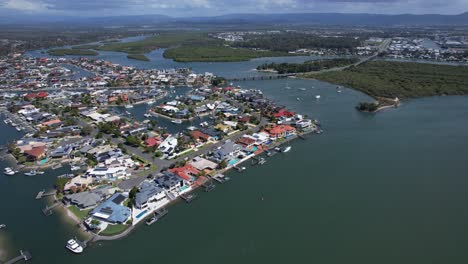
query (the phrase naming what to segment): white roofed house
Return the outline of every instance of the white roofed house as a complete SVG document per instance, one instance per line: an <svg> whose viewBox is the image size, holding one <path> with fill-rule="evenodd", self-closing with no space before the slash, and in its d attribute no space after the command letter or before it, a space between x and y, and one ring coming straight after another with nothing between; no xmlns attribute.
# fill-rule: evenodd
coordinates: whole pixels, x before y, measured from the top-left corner
<svg viewBox="0 0 468 264"><path fill-rule="evenodd" d="M172 136L168 136L159 146L158 149L164 153L165 155L170 156L175 150L178 144L178 139Z"/></svg>
<svg viewBox="0 0 468 264"><path fill-rule="evenodd" d="M95 178L99 180L111 180L111 181L119 179L123 179L130 176L130 173L127 172L127 168L122 166L118 166L120 167L97 167L87 170L86 175Z"/></svg>

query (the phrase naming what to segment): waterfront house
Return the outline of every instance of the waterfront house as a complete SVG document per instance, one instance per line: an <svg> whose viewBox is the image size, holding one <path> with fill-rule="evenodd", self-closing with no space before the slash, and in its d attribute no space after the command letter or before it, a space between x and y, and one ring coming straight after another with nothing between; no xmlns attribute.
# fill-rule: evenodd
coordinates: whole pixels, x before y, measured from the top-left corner
<svg viewBox="0 0 468 264"><path fill-rule="evenodd" d="M90 212L90 215L100 220L115 224L122 224L126 222L130 218L131 214L131 209L128 207L123 205L123 202L128 198L124 194L120 193L116 193L103 203L98 206Z"/></svg>
<svg viewBox="0 0 468 264"><path fill-rule="evenodd" d="M275 139L283 138L296 134L296 130L294 127L287 125L275 125L273 126L265 129L265 130L270 136L270 138Z"/></svg>
<svg viewBox="0 0 468 264"><path fill-rule="evenodd" d="M39 147L35 147L31 149L23 151L29 161L37 161L43 159L46 155L46 148L45 146L41 146Z"/></svg>
<svg viewBox="0 0 468 264"><path fill-rule="evenodd" d="M184 179L171 172L164 172L163 174L155 179L155 182L161 187L168 191L177 193L187 187L190 184Z"/></svg>
<svg viewBox="0 0 468 264"><path fill-rule="evenodd" d="M224 144L217 149L213 151L212 159L216 161L217 162L221 162L222 160L231 159L236 157L239 155L242 148L240 145L236 144L232 141L231 140L227 140Z"/></svg>
<svg viewBox="0 0 468 264"><path fill-rule="evenodd" d="M105 197L95 192L78 192L80 193L68 194L70 195L65 195L63 199L66 203L77 206L78 208L83 209L93 208L103 201Z"/></svg>
<svg viewBox="0 0 468 264"><path fill-rule="evenodd" d="M159 187L157 183L153 181L149 182L145 181L139 186L139 190L136 194L135 201L135 207L139 209L145 209L147 206L149 202L156 202L166 198L165 190L163 188Z"/></svg>
<svg viewBox="0 0 468 264"><path fill-rule="evenodd" d="M200 172L200 171L191 165L190 164L186 164L186 165L182 167L178 167L170 169L168 171L175 174L191 184L194 182L197 176Z"/></svg>

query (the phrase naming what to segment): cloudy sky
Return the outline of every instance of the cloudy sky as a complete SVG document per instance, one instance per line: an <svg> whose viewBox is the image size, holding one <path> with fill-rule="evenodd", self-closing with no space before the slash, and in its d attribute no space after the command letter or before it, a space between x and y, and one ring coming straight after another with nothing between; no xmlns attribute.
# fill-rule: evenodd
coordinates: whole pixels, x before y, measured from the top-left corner
<svg viewBox="0 0 468 264"><path fill-rule="evenodd" d="M365 13L397 14L402 13L422 14L427 13L450 14L457 14L468 11L468 0L0 0L0 14L18 14L22 13L42 15L43 14L50 15L97 16L127 15L146 14L163 14L173 16L207 16L232 13L273 13L318 12Z"/></svg>

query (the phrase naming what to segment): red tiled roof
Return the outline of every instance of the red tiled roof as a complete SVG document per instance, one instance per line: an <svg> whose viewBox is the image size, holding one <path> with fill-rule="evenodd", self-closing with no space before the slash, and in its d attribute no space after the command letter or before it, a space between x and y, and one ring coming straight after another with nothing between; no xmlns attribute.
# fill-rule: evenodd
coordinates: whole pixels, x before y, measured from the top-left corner
<svg viewBox="0 0 468 264"><path fill-rule="evenodd" d="M30 156L37 158L41 156L45 153L45 146L39 146L41 147L36 147L29 150L25 150L24 153Z"/></svg>
<svg viewBox="0 0 468 264"><path fill-rule="evenodd" d="M247 137L241 137L237 142L237 143L247 146L252 144L256 142L254 139Z"/></svg>
<svg viewBox="0 0 468 264"><path fill-rule="evenodd" d="M151 137L146 140L145 141L146 145L149 147L157 146L161 144L161 140L159 138Z"/></svg>
<svg viewBox="0 0 468 264"><path fill-rule="evenodd" d="M177 168L169 169L169 172L171 172L177 175L187 181L191 181L193 176L197 175L200 171L195 168L191 165L190 164L186 164L185 166Z"/></svg>
<svg viewBox="0 0 468 264"><path fill-rule="evenodd" d="M206 134L199 131L193 131L189 133L196 139L201 139L206 141L209 140L210 136Z"/></svg>

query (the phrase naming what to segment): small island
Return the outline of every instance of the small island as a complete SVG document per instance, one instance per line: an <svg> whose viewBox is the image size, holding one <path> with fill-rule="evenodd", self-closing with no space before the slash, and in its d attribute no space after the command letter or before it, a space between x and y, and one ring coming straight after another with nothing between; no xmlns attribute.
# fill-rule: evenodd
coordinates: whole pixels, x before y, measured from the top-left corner
<svg viewBox="0 0 468 264"><path fill-rule="evenodd" d="M79 56L95 56L99 55L99 53L95 51L86 49L81 49L73 48L71 49L52 49L47 51L48 54L54 56L76 55Z"/></svg>
<svg viewBox="0 0 468 264"><path fill-rule="evenodd" d="M146 61L150 61L150 59L146 56L143 54L129 54L128 53L127 58L135 60Z"/></svg>

